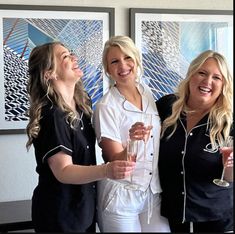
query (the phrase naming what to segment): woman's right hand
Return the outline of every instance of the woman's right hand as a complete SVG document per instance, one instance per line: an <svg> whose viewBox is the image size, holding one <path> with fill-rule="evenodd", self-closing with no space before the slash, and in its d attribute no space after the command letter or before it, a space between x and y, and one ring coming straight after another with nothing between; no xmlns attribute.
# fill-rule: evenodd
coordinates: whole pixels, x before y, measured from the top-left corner
<svg viewBox="0 0 235 234"><path fill-rule="evenodd" d="M128 176L130 176L130 175L133 171L136 163L135 162L131 162L123 160L117 160L107 163L106 164L106 177L112 179L123 179Z"/></svg>

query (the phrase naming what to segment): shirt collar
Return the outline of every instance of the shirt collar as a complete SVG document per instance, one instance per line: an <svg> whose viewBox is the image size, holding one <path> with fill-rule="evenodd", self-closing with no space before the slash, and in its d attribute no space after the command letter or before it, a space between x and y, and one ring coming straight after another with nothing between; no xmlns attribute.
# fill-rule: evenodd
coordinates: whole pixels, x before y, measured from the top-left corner
<svg viewBox="0 0 235 234"><path fill-rule="evenodd" d="M135 106L127 100L126 99L119 91L115 86L113 88L115 93L118 97L122 99L122 104L123 108L127 111L137 112L141 113L142 112L146 112L147 109L149 105L149 99L147 98L146 91L145 87L140 83L138 82L136 82L136 86L140 93L142 98L143 111L140 110Z"/></svg>

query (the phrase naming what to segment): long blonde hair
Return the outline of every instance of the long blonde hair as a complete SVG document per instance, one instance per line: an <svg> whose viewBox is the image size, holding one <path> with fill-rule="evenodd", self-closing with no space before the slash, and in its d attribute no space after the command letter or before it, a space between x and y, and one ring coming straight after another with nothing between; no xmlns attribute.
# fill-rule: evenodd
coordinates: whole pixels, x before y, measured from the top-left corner
<svg viewBox="0 0 235 234"><path fill-rule="evenodd" d="M42 108L50 102L51 105L56 104L62 111L66 113L67 119L71 127L74 127L77 119L78 119L77 113L74 112L65 102L61 95L53 86L51 79L45 79L45 72L50 71L55 72L55 60L54 47L57 45L61 45L65 47L61 42L51 42L38 46L34 47L30 54L28 66L29 78L27 86L27 90L29 97L30 106L28 112L29 122L26 128L26 131L28 136L28 140L25 147L29 150L29 149L33 142L33 138L37 138L38 134L40 130L40 124L41 114ZM83 86L81 78L75 85L74 99L76 103L80 110L84 112L87 116L91 116L92 112L90 99Z"/></svg>
<svg viewBox="0 0 235 234"><path fill-rule="evenodd" d="M179 118L181 113L186 114L189 109L187 103L190 94L189 87L189 83L192 77L200 68L208 58L214 58L217 62L220 70L224 79L222 92L221 93L211 109L210 108L208 126L210 130L210 139L213 147L216 148L217 144L216 143L220 144L229 136L233 120L233 78L229 70L228 65L224 56L218 53L211 50L207 50L202 53L191 62L187 72L186 77L179 85L176 93L177 101L173 105L172 109L172 113L163 123L161 137L163 135L167 128L172 127L172 131L170 133L168 137L171 137L175 131L177 126L177 121Z"/></svg>

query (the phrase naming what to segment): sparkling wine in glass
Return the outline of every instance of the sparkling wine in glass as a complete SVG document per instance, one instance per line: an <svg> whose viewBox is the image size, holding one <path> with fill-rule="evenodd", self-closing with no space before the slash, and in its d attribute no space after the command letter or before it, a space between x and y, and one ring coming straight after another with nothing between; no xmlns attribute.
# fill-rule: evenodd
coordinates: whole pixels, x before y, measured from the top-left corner
<svg viewBox="0 0 235 234"><path fill-rule="evenodd" d="M127 161L129 161L136 162L138 150L138 141L129 139L127 141ZM128 185L128 187L132 189L136 189L136 185L132 184L132 173L130 176L131 184Z"/></svg>
<svg viewBox="0 0 235 234"><path fill-rule="evenodd" d="M223 168L221 178L214 179L213 182L215 184L222 187L228 187L229 185L229 183L224 179L224 175L226 167L226 163L228 158L230 155L231 151L231 147L233 147L233 137L231 136L229 136L223 143L221 146L222 149L223 147L223 163L224 161L223 166Z"/></svg>

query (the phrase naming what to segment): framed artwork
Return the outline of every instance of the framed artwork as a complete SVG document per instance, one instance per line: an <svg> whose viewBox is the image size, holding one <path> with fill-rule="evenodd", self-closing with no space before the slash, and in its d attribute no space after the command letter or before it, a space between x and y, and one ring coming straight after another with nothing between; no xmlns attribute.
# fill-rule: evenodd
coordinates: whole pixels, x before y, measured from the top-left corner
<svg viewBox="0 0 235 234"><path fill-rule="evenodd" d="M92 99L93 109L108 85L108 80L103 73L102 66L102 52L104 43L110 36L114 35L114 8L86 7L48 6L18 5L0 5L0 56L3 56L0 60L0 134L8 134L25 133L25 129L28 121L26 114L29 104L26 91L26 87L28 78L27 69L29 54L34 47L41 44L52 41L60 41L77 55L79 59L79 65L84 74L83 79L84 86Z"/></svg>
<svg viewBox="0 0 235 234"><path fill-rule="evenodd" d="M225 56L230 66L231 72L233 68L233 11L190 10L156 9L152 9L130 8L130 35L140 50L142 55L144 70L143 79L151 88L156 100L162 96L169 93L173 93L179 82L184 79L190 62L199 54L205 50L211 49L221 53Z"/></svg>

